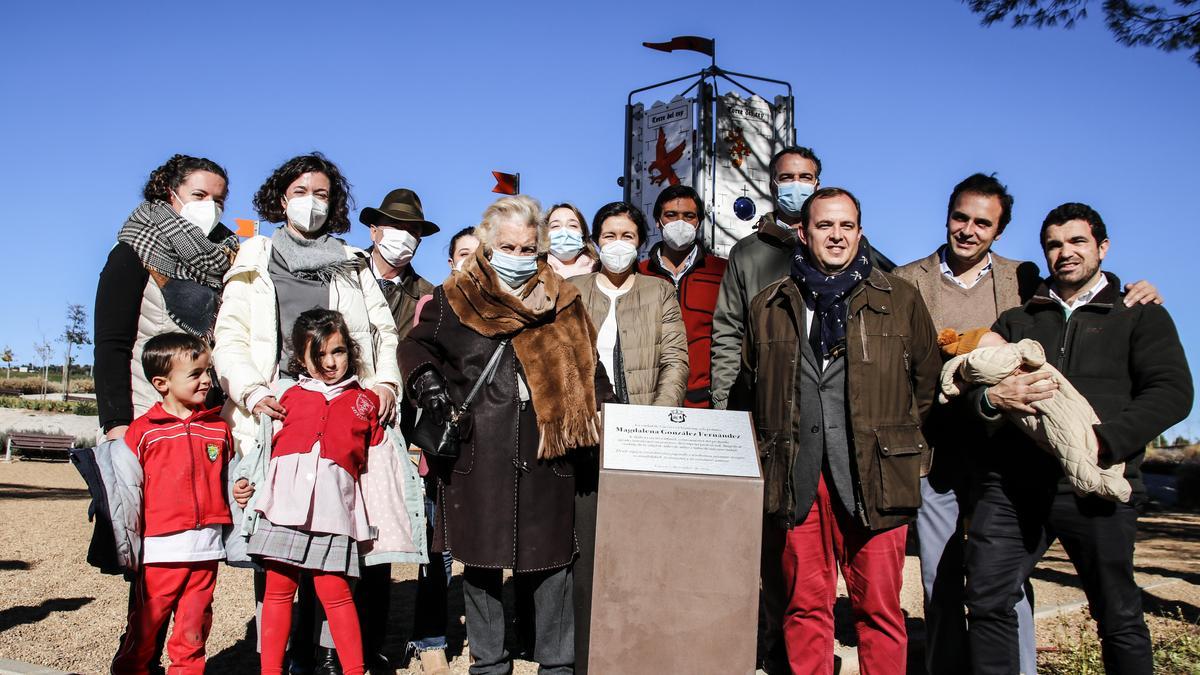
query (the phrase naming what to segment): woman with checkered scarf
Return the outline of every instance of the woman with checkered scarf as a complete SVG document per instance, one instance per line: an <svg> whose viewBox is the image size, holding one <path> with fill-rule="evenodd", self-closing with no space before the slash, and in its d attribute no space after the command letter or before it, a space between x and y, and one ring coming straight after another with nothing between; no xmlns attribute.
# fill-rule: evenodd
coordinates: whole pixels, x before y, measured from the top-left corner
<svg viewBox="0 0 1200 675"><path fill-rule="evenodd" d="M101 273L95 303L95 328L94 373L100 421L108 439L122 438L130 422L161 399L143 373L140 360L143 344L153 336L170 332L184 332L211 342L224 276L238 250L238 237L218 221L229 190L226 170L209 159L177 154L153 171L143 189L144 200L128 217Z"/></svg>

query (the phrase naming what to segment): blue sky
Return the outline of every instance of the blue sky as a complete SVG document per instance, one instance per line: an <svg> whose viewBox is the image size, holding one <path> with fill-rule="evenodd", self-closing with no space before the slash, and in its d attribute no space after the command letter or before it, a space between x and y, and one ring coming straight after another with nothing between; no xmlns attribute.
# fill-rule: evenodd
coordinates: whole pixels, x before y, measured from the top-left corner
<svg viewBox="0 0 1200 675"><path fill-rule="evenodd" d="M318 148L337 162L351 181L359 207L374 205L393 186L414 188L444 233L424 241L414 264L429 279L443 278L448 234L475 221L492 198L490 170L521 171L523 190L544 202L572 199L588 214L620 194L624 98L630 89L699 70L708 60L700 54L647 51L639 43L690 33L717 37L718 63L731 70L787 80L796 88L798 137L823 158L823 184L848 186L864 201L864 226L873 243L899 262L927 255L942 239L947 195L956 182L973 171L997 172L1016 196L1013 222L996 249L1004 255L1040 261L1036 230L1046 212L1063 201L1087 201L1106 218L1113 244L1105 267L1126 279L1149 278L1163 291L1193 363L1200 362L1200 323L1192 280L1200 226L1195 197L1200 181L1200 70L1183 55L1117 46L1095 14L1073 31L983 28L963 4L952 0L914 3L854 2L757 5L730 3L603 3L11 2L0 25L0 197L9 241L4 253L0 345L11 345L20 361L34 360L33 341L60 333L67 302L93 303L97 274L149 171L175 152L207 156L226 166L232 181L226 219L252 216L251 195L275 166L294 155ZM1200 417L1195 412L1179 430L1200 437ZM365 228L355 225L349 241L364 244Z"/></svg>

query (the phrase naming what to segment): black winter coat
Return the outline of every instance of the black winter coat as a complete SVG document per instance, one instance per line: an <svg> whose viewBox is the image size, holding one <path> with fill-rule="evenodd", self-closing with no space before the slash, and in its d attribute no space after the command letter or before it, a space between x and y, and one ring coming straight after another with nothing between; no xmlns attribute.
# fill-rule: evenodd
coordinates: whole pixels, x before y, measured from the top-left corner
<svg viewBox="0 0 1200 675"><path fill-rule="evenodd" d="M535 412L531 401L520 402L518 380L522 367L510 342L500 361L491 383L480 391L471 405L471 437L461 444L461 455L453 461L429 458L430 467L437 480L437 519L433 550L448 551L464 565L526 572L564 567L572 562L577 549L574 531L575 459L596 455L575 450L559 460L539 461L537 455L539 440ZM419 323L399 345L399 362L406 383L427 368L432 367L445 378L451 399L457 404L462 402L501 340L485 337L464 325L450 306L440 286L421 310ZM610 389L602 368L597 369L596 386L600 401Z"/></svg>
<svg viewBox="0 0 1200 675"><path fill-rule="evenodd" d="M1101 422L1094 427L1102 448L1102 466L1125 462L1125 475L1133 488L1135 504L1146 495L1140 469L1146 445L1189 414L1193 399L1193 380L1173 321L1164 307L1155 304L1125 307L1120 279L1106 272L1108 283L1091 302L1073 311L1068 320L1062 307L1049 296L1049 286L1045 282L1028 302L1001 315L992 329L1012 343L1029 337L1043 345L1049 363L1057 367L1091 404ZM1005 424L987 455L984 467L988 478L1020 482L1021 487L1071 492L1058 461L1010 424Z"/></svg>

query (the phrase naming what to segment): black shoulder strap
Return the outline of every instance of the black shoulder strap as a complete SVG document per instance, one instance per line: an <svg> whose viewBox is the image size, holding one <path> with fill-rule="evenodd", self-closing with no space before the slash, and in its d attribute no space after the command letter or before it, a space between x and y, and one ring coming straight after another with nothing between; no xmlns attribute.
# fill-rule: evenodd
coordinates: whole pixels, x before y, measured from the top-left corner
<svg viewBox="0 0 1200 675"><path fill-rule="evenodd" d="M496 368L504 350L508 343L507 339L500 341L488 362L461 405L459 409L460 414L465 413L468 409L471 403L486 382L489 382L492 374Z"/></svg>

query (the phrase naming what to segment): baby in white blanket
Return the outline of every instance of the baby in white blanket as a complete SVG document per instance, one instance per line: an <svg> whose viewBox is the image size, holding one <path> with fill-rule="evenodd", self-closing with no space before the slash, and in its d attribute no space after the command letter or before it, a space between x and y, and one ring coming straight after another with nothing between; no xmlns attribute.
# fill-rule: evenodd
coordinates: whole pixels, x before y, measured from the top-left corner
<svg viewBox="0 0 1200 675"><path fill-rule="evenodd" d="M1113 501L1128 502L1132 490L1124 475L1124 463L1102 468L1098 462L1098 441L1092 427L1101 422L1087 401L1056 368L1046 363L1044 350L1038 342L1026 339L1014 344L1006 342L998 333L980 331L978 347L966 353L960 353L946 362L942 370L940 398L944 401L960 395L967 385L993 385L1015 372L1049 372L1058 389L1051 398L1031 403L1037 414L1010 412L1005 415L1042 447L1056 456L1075 492L1081 495L1093 494ZM972 331L960 337L974 337ZM955 353L947 349L943 344L943 353Z"/></svg>

